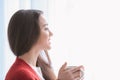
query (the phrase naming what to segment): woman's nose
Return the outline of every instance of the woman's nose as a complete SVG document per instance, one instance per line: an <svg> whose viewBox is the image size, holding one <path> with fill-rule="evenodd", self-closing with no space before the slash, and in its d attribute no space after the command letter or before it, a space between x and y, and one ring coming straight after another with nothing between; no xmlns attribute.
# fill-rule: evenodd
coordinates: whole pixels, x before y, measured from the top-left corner
<svg viewBox="0 0 120 80"><path fill-rule="evenodd" d="M53 34L49 29L49 35L52 36L53 36Z"/></svg>

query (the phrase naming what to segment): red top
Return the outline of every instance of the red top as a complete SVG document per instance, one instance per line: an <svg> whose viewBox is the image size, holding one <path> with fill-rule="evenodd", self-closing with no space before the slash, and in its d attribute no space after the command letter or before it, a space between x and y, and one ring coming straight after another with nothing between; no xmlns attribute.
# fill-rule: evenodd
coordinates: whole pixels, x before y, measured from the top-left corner
<svg viewBox="0 0 120 80"><path fill-rule="evenodd" d="M16 58L16 60L9 70L6 76L5 80L40 80L40 79L33 69L24 61L22 59Z"/></svg>

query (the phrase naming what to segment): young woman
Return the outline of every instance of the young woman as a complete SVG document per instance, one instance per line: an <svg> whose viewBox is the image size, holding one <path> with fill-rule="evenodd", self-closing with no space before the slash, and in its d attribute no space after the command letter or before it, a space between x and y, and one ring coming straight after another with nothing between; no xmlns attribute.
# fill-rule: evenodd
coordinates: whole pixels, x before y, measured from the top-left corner
<svg viewBox="0 0 120 80"><path fill-rule="evenodd" d="M48 60L48 62L43 59L43 57L41 57L40 53L45 50L45 51L51 49L51 45L50 47L51 41L50 43L51 36L54 34L49 30L48 25L48 24L45 19L43 15L43 12L39 10L19 10L14 14L10 20L8 27L8 38L10 47L12 51L16 57L16 59L15 61L9 70L6 76L5 80L75 80L80 79L80 70L81 66L79 66L75 68L66 68L66 63L62 65L62 66L59 71L58 77L56 77L53 71L51 66L50 65L51 63L48 55L46 55Z"/></svg>

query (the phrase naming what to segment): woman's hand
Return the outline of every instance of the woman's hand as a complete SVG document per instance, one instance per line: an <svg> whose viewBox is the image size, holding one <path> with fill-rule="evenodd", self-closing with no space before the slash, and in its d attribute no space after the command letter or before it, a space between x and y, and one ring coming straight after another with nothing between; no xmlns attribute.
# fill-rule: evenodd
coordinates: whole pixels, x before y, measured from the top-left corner
<svg viewBox="0 0 120 80"><path fill-rule="evenodd" d="M81 77L80 70L83 66L80 66L72 68L65 68L67 67L67 63L63 64L59 71L58 76L58 80L80 80L80 75Z"/></svg>

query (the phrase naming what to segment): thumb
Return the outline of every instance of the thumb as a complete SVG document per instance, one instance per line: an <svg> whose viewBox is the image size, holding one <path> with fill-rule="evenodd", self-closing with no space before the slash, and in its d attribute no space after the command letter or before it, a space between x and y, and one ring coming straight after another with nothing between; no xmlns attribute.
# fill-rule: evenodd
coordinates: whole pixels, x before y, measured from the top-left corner
<svg viewBox="0 0 120 80"><path fill-rule="evenodd" d="M60 71L62 71L66 69L67 63L65 62L60 69Z"/></svg>

